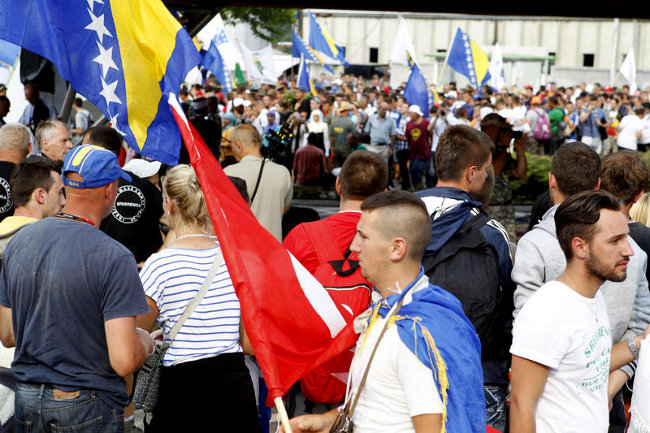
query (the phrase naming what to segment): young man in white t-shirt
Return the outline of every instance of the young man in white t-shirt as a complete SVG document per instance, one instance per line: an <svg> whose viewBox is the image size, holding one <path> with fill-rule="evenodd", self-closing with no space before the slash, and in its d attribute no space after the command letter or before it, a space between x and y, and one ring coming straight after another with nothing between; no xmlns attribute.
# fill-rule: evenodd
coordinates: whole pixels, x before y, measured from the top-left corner
<svg viewBox="0 0 650 433"><path fill-rule="evenodd" d="M627 239L628 230L627 221L616 198L607 192L593 190L579 193L569 198L560 205L555 214L558 241L567 259L567 267L563 274L541 287L527 302L516 317L513 331L512 358L511 432L584 432L603 433L608 431L608 377L610 372L633 360L637 355L641 340L648 332L650 327L641 335L612 347L609 322L603 295L599 290L604 281L622 281L626 278L629 259L634 253Z"/></svg>
<svg viewBox="0 0 650 433"><path fill-rule="evenodd" d="M429 217L425 204L414 194L403 191L389 191L373 195L362 203L360 220L350 250L357 252L363 276L372 283L383 299L372 308L372 320L356 317L355 326L362 328L351 367L348 403L358 400L352 418L355 433L436 433L443 432L484 433L486 429L482 371L480 361L480 344L474 328L464 314L460 303L453 295L430 283L423 271L421 260L431 236ZM293 433L329 432L338 413L335 409L324 414L299 416L290 420ZM368 375L363 377L369 364Z"/></svg>

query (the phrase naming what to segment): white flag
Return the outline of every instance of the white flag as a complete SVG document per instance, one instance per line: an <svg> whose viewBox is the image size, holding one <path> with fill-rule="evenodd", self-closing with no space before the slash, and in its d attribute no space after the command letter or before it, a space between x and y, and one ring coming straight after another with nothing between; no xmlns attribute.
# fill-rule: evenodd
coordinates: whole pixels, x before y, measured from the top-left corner
<svg viewBox="0 0 650 433"><path fill-rule="evenodd" d="M504 65L500 45L496 43L493 50L492 55L488 69L493 87L494 87L500 91L505 87L505 78Z"/></svg>
<svg viewBox="0 0 650 433"><path fill-rule="evenodd" d="M226 30L225 26L220 14L218 14L212 21L216 27L216 32L213 37L213 39L226 65L227 69L231 70L235 70L235 64L241 60L236 46ZM209 46L209 42L207 42L206 49Z"/></svg>
<svg viewBox="0 0 650 433"><path fill-rule="evenodd" d="M627 79L630 87L630 93L634 93L637 89L636 74L636 68L635 61L634 50L635 49L631 48L624 60L619 70L623 76Z"/></svg>
<svg viewBox="0 0 650 433"><path fill-rule="evenodd" d="M391 52L390 61L392 63L396 63L403 64L410 67L414 64L418 64L418 62L412 40L404 19L400 15L398 27L393 44Z"/></svg>
<svg viewBox="0 0 650 433"><path fill-rule="evenodd" d="M260 50L252 51L245 47L243 43L239 42L240 50L243 57L248 77L251 81L259 83L276 85L277 81L277 76L275 72L275 67L272 47L270 44Z"/></svg>

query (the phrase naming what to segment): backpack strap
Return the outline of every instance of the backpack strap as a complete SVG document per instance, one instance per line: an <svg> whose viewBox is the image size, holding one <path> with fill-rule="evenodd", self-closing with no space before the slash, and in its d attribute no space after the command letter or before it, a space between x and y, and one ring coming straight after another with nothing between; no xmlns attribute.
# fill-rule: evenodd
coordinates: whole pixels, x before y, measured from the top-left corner
<svg viewBox="0 0 650 433"><path fill-rule="evenodd" d="M330 263L338 275L344 277L350 276L356 271L359 266L358 260L353 260L349 259L351 252L349 246L343 255L338 248L337 242L329 224L326 222L317 225L310 223L304 225L305 230L316 252L320 264L326 263ZM347 261L348 269L343 269Z"/></svg>

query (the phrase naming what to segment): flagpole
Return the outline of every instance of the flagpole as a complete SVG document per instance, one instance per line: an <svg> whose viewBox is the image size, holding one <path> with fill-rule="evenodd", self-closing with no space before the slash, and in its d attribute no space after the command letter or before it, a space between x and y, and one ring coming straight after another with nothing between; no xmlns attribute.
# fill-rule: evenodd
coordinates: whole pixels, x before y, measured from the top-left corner
<svg viewBox="0 0 650 433"><path fill-rule="evenodd" d="M446 69L447 64L450 52L452 46L454 41L455 35L452 38L447 50L444 63L443 64L440 72L438 82L435 84L440 87L441 85L442 78Z"/></svg>
<svg viewBox="0 0 650 433"><path fill-rule="evenodd" d="M274 402L278 411L278 416L279 414L281 424L283 427L285 433L292 433L292 430L290 426L287 412L283 402L282 397L275 397Z"/></svg>

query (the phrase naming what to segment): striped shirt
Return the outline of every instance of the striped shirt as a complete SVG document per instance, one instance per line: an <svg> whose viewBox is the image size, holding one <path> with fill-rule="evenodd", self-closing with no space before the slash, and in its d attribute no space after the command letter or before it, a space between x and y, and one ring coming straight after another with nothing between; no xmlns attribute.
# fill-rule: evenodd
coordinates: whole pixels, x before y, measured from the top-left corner
<svg viewBox="0 0 650 433"><path fill-rule="evenodd" d="M242 352L239 343L240 305L225 263L222 263L211 286L194 312L185 322L163 358L163 366L169 366L211 357L225 353ZM199 250L176 248L168 248L152 255L146 262L140 273L140 277L147 296L156 302L159 312L158 321L166 340L175 323L180 319L186 307L198 293L208 273L219 247L209 249Z"/></svg>

